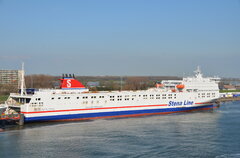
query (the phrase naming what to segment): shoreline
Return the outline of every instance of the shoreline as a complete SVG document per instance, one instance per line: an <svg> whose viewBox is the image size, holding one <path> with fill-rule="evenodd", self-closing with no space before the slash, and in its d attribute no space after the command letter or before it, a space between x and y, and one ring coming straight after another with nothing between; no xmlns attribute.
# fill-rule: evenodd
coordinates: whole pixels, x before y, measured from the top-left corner
<svg viewBox="0 0 240 158"><path fill-rule="evenodd" d="M240 97L224 97L226 98L221 98L217 99L217 102L222 102L235 101L240 101Z"/></svg>

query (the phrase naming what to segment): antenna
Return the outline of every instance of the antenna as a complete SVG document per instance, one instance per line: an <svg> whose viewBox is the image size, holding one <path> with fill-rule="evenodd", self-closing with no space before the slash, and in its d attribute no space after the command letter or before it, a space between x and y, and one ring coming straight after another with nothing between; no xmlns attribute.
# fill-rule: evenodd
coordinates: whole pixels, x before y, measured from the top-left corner
<svg viewBox="0 0 240 158"><path fill-rule="evenodd" d="M122 76L120 76L120 91L122 91Z"/></svg>
<svg viewBox="0 0 240 158"><path fill-rule="evenodd" d="M20 87L21 91L21 95L22 97L25 93L26 95L25 88L25 84L24 73L25 75L24 68L24 62L22 62L22 68L21 73L21 77L20 82L21 80L20 84L21 88Z"/></svg>

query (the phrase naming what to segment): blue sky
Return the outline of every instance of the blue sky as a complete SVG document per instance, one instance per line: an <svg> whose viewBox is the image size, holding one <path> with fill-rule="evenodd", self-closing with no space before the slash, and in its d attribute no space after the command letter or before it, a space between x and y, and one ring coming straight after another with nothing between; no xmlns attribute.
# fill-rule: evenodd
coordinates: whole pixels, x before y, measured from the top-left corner
<svg viewBox="0 0 240 158"><path fill-rule="evenodd" d="M86 1L76 0L0 0L0 69L17 69L21 67L21 61L25 62L26 70L27 74L43 74L60 75L63 73L74 73L78 75L171 75L184 75L191 74L194 69L199 65L206 76L216 75L223 77L240 77L240 0L90 0Z"/></svg>

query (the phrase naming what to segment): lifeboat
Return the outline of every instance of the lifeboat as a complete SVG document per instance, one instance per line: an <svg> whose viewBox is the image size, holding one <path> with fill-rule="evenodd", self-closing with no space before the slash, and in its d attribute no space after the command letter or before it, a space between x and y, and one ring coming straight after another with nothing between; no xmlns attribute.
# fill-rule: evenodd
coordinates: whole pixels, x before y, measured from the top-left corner
<svg viewBox="0 0 240 158"><path fill-rule="evenodd" d="M156 86L158 88L163 88L165 86L163 84L157 83Z"/></svg>
<svg viewBox="0 0 240 158"><path fill-rule="evenodd" d="M184 89L185 85L181 84L180 84L175 87L178 89Z"/></svg>

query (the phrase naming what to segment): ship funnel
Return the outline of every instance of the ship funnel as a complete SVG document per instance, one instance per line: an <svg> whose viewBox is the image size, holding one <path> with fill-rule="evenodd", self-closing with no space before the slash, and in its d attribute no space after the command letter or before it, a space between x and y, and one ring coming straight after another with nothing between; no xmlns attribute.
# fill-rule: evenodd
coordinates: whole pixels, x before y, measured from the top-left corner
<svg viewBox="0 0 240 158"><path fill-rule="evenodd" d="M61 81L60 88L63 89L85 89L85 87L82 83L75 79L75 78L74 74L65 74L62 79L59 80Z"/></svg>

